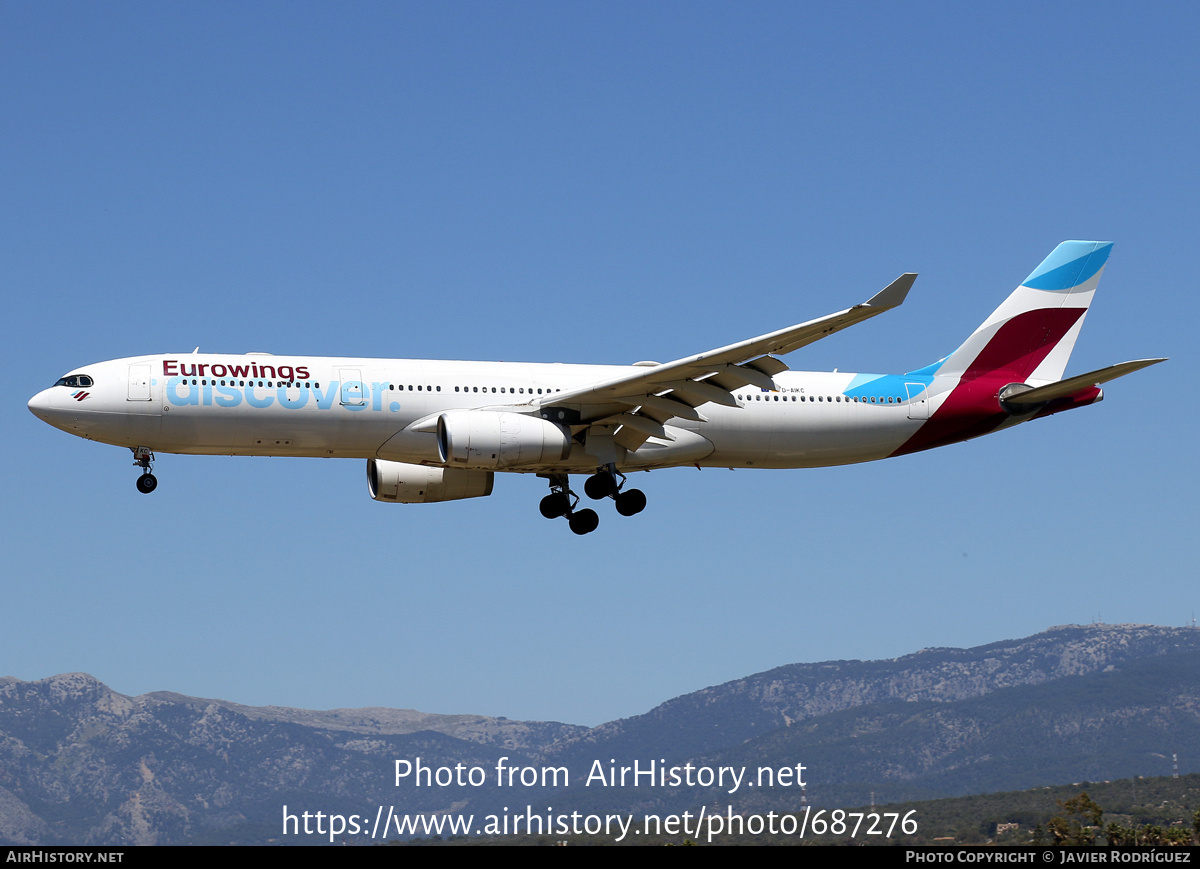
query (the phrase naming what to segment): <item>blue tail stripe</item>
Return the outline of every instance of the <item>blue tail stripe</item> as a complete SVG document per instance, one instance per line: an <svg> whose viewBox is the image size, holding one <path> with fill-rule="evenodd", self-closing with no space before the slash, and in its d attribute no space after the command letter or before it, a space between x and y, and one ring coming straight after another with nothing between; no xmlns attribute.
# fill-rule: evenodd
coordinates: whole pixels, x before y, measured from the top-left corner
<svg viewBox="0 0 1200 869"><path fill-rule="evenodd" d="M905 376L910 378L924 376L931 376L935 374L948 357L943 357L942 359L923 367L907 373Z"/></svg>
<svg viewBox="0 0 1200 869"><path fill-rule="evenodd" d="M1096 274L1105 265L1113 243L1070 241L1061 243L1021 285L1034 289L1053 291L1070 289L1085 282Z"/></svg>
<svg viewBox="0 0 1200 869"><path fill-rule="evenodd" d="M894 397L898 403L903 403L908 398L906 385L919 383L927 389L934 379L932 374L920 374L910 373L903 375L883 375L857 374L842 392L844 396L868 399L872 396Z"/></svg>

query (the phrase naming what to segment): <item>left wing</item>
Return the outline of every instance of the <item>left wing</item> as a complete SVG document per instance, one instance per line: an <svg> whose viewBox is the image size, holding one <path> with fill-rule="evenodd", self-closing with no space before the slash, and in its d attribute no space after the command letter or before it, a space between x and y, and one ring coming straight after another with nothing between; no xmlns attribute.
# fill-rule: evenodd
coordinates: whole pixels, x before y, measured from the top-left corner
<svg viewBox="0 0 1200 869"><path fill-rule="evenodd" d="M620 426L614 438L628 449L636 449L650 436L671 440L663 425L672 418L704 420L697 408L708 402L738 407L730 390L749 385L774 389L773 376L789 368L773 354L786 354L902 304L917 275L907 272L863 304L830 315L727 346L596 383L578 389L545 397L541 405L565 406L579 411L578 424Z"/></svg>

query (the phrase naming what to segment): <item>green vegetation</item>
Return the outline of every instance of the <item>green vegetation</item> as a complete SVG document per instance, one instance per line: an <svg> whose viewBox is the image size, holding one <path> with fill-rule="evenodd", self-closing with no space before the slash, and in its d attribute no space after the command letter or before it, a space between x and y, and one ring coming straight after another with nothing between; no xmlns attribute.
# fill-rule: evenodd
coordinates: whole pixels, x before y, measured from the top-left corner
<svg viewBox="0 0 1200 869"><path fill-rule="evenodd" d="M1138 778L1104 782L1083 782L1070 785L906 804L906 808L917 808L921 833L911 841L926 844L1036 844L1185 845L1200 842L1200 774L1178 777Z"/></svg>
<svg viewBox="0 0 1200 869"><path fill-rule="evenodd" d="M1163 846L1200 844L1200 775L1078 783L1054 787L853 809L847 812L912 813L917 823L917 833L903 836L898 825L891 838L861 834L854 839L846 835L809 836L802 842L795 836L748 835L715 837L712 844L960 845L964 844L1043 845L1134 845ZM537 845L542 844L611 845L615 842L603 836L510 836L497 839L480 838L460 839L453 844ZM622 844L649 845L696 844L695 836L632 836ZM428 839L413 844L432 844ZM697 843L706 845L706 836Z"/></svg>

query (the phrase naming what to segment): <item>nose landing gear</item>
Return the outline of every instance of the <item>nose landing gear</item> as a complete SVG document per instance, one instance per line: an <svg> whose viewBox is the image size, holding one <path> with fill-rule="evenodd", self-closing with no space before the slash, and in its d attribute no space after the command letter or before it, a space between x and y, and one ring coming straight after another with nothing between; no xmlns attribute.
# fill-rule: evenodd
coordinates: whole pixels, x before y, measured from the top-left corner
<svg viewBox="0 0 1200 869"><path fill-rule="evenodd" d="M149 448L143 447L138 447L133 450L135 460L134 464L142 468L142 473L136 481L136 486L139 492L146 494L153 492L157 486L157 479L151 472L151 466L154 460L153 452Z"/></svg>

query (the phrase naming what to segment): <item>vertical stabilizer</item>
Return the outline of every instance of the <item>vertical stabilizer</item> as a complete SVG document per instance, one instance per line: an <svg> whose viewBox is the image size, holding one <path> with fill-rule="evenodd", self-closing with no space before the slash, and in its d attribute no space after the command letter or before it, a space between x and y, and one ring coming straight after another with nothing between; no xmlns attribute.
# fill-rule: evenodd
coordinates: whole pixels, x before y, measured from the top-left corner
<svg viewBox="0 0 1200 869"><path fill-rule="evenodd" d="M1064 241L1054 250L991 315L938 369L938 375L960 376L964 382L992 374L1009 381L1037 385L1058 381L1062 376L1112 246L1110 242L1086 241Z"/></svg>

